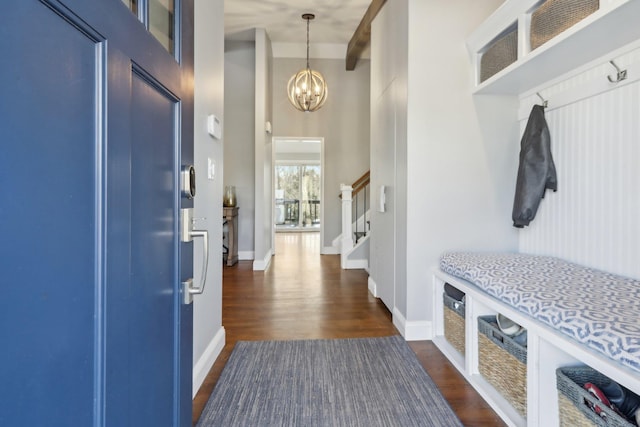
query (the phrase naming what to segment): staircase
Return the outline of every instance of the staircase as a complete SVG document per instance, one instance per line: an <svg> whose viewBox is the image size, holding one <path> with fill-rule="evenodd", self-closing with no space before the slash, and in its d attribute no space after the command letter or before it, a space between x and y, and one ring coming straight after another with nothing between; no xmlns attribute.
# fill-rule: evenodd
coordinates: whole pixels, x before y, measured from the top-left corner
<svg viewBox="0 0 640 427"><path fill-rule="evenodd" d="M341 267L344 269L368 269L369 259L369 242L370 224L369 219L370 197L370 172L368 171L350 186L342 184L340 196L342 200L342 232L338 239L341 256Z"/></svg>

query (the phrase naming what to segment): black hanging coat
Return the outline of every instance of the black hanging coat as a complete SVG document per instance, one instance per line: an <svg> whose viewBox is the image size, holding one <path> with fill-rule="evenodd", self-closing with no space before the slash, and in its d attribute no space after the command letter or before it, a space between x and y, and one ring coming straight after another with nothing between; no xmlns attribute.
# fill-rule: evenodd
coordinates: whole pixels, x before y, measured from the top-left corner
<svg viewBox="0 0 640 427"><path fill-rule="evenodd" d="M544 196L546 189L557 191L557 180L556 171L550 148L550 135L544 114L544 107L535 104L530 114L528 122L521 141L521 148L515 195L512 216L514 227L521 228L528 225L534 219L541 200Z"/></svg>

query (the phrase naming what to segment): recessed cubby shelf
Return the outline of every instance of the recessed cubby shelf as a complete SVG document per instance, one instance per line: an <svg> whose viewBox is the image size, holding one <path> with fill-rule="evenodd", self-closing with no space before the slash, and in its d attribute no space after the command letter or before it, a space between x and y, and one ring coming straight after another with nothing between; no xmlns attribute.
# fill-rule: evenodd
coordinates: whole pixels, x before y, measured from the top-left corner
<svg viewBox="0 0 640 427"><path fill-rule="evenodd" d="M558 425L559 416L558 393L556 386L556 368L568 366L587 365L640 395L640 374L590 349L565 335L485 293L470 283L442 272L436 268L433 278L434 343L458 370L509 426L551 426ZM478 317L501 313L527 329L527 361L526 365L527 415L526 419L479 373L479 358ZM465 293L465 354L461 355L447 340L444 334L444 311L442 294L445 282Z"/></svg>
<svg viewBox="0 0 640 427"><path fill-rule="evenodd" d="M473 94L519 95L640 38L640 0L600 0L600 6L598 10L534 50L530 49L529 35L531 12L543 2L539 0L508 0L475 31L466 40L474 64L476 85ZM516 21L518 29L518 56L517 60L480 84L480 59L483 51L501 34L507 29L513 26Z"/></svg>

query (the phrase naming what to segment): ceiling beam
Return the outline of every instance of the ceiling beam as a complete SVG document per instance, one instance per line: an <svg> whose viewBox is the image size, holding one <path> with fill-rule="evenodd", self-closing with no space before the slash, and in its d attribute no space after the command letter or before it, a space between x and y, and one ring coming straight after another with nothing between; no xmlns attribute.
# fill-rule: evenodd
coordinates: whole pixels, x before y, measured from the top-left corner
<svg viewBox="0 0 640 427"><path fill-rule="evenodd" d="M356 64L362 53L366 48L370 42L371 36L371 24L378 13L387 0L372 0L372 1L352 37L348 44L346 58L346 70L350 71L355 69Z"/></svg>

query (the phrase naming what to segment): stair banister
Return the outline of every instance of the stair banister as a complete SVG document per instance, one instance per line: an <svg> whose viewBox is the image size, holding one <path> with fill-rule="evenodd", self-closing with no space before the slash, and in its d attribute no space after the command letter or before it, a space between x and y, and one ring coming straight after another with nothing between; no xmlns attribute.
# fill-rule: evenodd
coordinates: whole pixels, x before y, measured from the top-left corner
<svg viewBox="0 0 640 427"><path fill-rule="evenodd" d="M346 259L349 252L354 246L353 238L352 219L352 194L353 188L348 185L341 184L342 216L341 259L341 266L344 270L346 263Z"/></svg>

